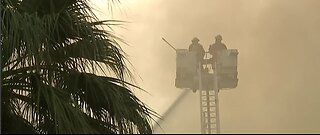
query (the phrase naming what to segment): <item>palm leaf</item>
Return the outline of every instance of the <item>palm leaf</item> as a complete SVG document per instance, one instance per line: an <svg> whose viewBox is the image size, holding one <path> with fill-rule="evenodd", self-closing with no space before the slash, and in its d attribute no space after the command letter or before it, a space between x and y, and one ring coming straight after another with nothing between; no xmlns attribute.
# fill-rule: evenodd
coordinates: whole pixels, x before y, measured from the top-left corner
<svg viewBox="0 0 320 135"><path fill-rule="evenodd" d="M8 122L17 121L20 130L14 129L13 124L9 124L2 129L4 133L21 133L25 132L32 133L152 133L151 127L152 117L157 115L136 97L131 91L131 89L142 89L124 80L131 75L126 65L127 60L125 54L116 40L123 41L104 29L103 26L107 26L118 25L121 21L110 20L100 21L93 13L86 0L3 0L1 7L2 12L1 27L4 35L1 35L2 65L2 91L3 99L2 104L5 109L1 112ZM102 75L96 75L102 73Z"/></svg>

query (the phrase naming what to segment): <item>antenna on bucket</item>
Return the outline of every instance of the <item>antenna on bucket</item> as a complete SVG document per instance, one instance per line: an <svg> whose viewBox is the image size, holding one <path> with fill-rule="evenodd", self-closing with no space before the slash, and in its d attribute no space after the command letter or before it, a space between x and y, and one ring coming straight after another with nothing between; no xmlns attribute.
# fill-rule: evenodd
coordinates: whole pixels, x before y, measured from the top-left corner
<svg viewBox="0 0 320 135"><path fill-rule="evenodd" d="M177 51L175 47L170 44L166 39L162 38L162 40L166 42L170 47L176 51Z"/></svg>

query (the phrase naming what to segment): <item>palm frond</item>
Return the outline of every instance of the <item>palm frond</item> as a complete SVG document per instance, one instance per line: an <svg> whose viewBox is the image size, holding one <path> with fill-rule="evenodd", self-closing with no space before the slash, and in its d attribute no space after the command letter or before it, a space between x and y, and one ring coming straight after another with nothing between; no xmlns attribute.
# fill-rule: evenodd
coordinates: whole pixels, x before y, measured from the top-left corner
<svg viewBox="0 0 320 135"><path fill-rule="evenodd" d="M138 99L131 91L133 88L143 90L135 85L125 81L125 78L131 75L126 65L127 60L126 55L117 41L123 41L112 34L112 32L104 30L103 26L107 26L118 25L122 21L111 20L99 21L85 0L3 0L1 7L1 29L3 33L1 36L2 64L2 90L3 99L2 104L5 108L5 112L2 117L6 117L7 121L17 121L22 130L15 131L10 124L2 129L4 133L18 133L22 132L35 133L152 133L151 126L152 117L158 115Z"/></svg>

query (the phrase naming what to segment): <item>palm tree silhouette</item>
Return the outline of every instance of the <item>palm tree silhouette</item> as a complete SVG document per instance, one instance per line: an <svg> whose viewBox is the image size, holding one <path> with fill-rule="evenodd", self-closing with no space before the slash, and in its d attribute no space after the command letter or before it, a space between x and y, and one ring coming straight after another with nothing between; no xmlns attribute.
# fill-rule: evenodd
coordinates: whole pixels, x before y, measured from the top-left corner
<svg viewBox="0 0 320 135"><path fill-rule="evenodd" d="M116 40L120 40L110 32L102 27L119 23L119 21L107 20L99 21L88 5L88 0L2 0L1 7L1 40L2 96L1 106L2 122L2 133L151 133L152 116L157 115L131 92L131 88L142 89L137 86L125 80L132 76L126 65L125 54Z"/></svg>

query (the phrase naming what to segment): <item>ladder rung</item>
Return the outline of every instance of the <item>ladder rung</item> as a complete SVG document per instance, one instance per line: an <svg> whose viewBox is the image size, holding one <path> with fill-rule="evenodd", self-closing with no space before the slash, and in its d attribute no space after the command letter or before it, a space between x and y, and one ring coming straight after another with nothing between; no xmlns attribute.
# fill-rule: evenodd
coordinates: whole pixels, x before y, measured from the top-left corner
<svg viewBox="0 0 320 135"><path fill-rule="evenodd" d="M210 116L211 117L205 116L204 117L205 119L209 119L209 118L214 119L210 121L214 121L216 117Z"/></svg>
<svg viewBox="0 0 320 135"><path fill-rule="evenodd" d="M205 121L204 124L209 124L215 125L217 123L214 121L210 121L212 122L208 123L208 121Z"/></svg>

